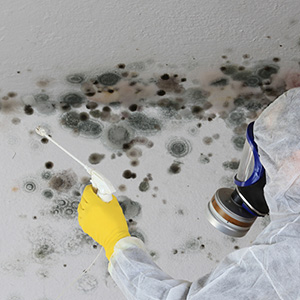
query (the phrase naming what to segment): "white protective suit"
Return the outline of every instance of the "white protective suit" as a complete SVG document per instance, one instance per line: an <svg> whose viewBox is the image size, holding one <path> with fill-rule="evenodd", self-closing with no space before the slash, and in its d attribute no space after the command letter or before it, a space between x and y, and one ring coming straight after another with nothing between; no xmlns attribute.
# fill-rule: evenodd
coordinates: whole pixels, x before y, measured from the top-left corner
<svg viewBox="0 0 300 300"><path fill-rule="evenodd" d="M293 300L300 299L300 87L289 91L281 96L265 109L255 122L254 129L255 142L258 146L261 161L266 171L266 184L264 190L265 198L269 206L271 222L257 238L252 246L233 252L226 257L211 274L194 282L173 279L159 268L145 251L141 241L131 237L124 238L117 243L109 265L109 271L112 277L127 298L140 300L153 299L166 299L170 300L183 299L219 300L226 299L234 300L277 299L288 299Z"/></svg>

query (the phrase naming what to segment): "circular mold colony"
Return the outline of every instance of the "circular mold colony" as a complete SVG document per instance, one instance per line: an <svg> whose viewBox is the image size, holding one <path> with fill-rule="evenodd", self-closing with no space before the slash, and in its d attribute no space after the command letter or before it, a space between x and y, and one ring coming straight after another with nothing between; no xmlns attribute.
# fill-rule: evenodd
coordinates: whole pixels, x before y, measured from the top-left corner
<svg viewBox="0 0 300 300"><path fill-rule="evenodd" d="M190 153L191 149L191 145L189 141L188 140L184 138L179 138L178 137L171 139L167 144L167 149L170 154L174 157L179 158L183 157Z"/></svg>

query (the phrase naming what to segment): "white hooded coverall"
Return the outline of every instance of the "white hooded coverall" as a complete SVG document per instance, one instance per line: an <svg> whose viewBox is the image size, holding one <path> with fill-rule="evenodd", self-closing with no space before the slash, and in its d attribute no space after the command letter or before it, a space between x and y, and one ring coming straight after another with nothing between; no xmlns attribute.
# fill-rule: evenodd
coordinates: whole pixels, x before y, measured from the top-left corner
<svg viewBox="0 0 300 300"><path fill-rule="evenodd" d="M300 138L300 88L295 88L282 95L266 108L255 122L254 127L254 135L258 148L261 162L266 171L266 184L264 190L265 198L269 207L271 222L257 238L251 246L231 253L222 261L212 273L194 282L174 279L160 269L146 252L141 241L132 237L126 237L117 243L109 264L109 272L127 299L136 299L140 300L153 299L162 299L175 300L183 299L194 300L199 299L220 300L225 299L236 300L253 300L257 299L266 300L286 299L293 300L300 299Z"/></svg>

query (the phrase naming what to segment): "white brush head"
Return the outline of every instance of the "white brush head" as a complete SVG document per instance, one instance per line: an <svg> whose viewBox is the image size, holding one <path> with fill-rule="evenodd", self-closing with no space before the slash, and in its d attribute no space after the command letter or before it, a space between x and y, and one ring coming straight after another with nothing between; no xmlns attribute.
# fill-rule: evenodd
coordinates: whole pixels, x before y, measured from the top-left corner
<svg viewBox="0 0 300 300"><path fill-rule="evenodd" d="M38 128L37 126L35 130L36 132L36 133L43 137L46 137L47 135L47 133L45 129L40 126L38 126Z"/></svg>

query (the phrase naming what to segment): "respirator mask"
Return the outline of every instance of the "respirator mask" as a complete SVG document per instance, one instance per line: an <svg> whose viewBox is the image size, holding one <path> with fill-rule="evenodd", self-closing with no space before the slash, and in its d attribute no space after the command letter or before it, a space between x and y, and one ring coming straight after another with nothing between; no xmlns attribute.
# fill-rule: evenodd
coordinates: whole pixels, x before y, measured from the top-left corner
<svg viewBox="0 0 300 300"><path fill-rule="evenodd" d="M253 122L248 125L246 133L246 138L238 170L234 180L236 186L235 189L225 188L218 189L208 204L207 211L206 211L209 222L220 231L228 235L235 237L243 237L249 230L257 217L263 217L268 214L269 210L264 197L263 188L266 182L265 171L261 163L259 158L257 146L254 140L253 130L254 122Z"/></svg>

